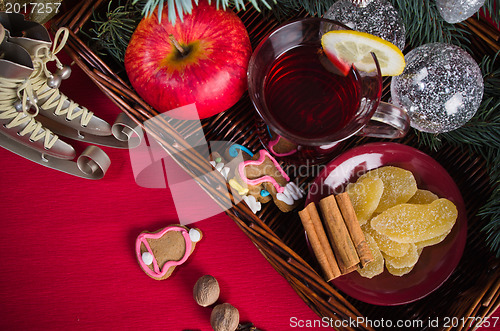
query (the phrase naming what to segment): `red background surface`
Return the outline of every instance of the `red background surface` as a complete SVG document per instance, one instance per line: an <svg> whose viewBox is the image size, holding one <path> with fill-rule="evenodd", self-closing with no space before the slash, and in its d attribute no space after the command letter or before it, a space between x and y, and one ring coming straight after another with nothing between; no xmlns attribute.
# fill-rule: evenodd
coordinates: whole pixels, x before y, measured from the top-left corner
<svg viewBox="0 0 500 331"><path fill-rule="evenodd" d="M137 329L145 327L154 330L210 330L209 317L212 309L199 307L192 298L192 289L197 279L206 273L217 277L221 287L220 302L228 302L239 309L242 321L250 321L265 330L287 330L291 316L301 319L314 319L318 318L295 293L285 280L274 270L252 243L224 213L193 224L202 230L204 236L187 262L176 269L169 279L162 281L152 280L141 270L134 256L134 245L137 235L143 230L154 231L178 221L170 190L141 188L135 183L128 151L103 147L113 163L103 180L94 181L73 177L33 163L0 148L0 216L2 227L2 238L0 245L0 329L46 329ZM71 78L63 83L62 90L69 97L92 110L101 117L112 123L120 111L75 65ZM87 144L71 142L80 153Z"/></svg>
<svg viewBox="0 0 500 331"><path fill-rule="evenodd" d="M243 322L250 321L263 330L291 330L290 319L308 320L319 319L304 303L287 283L267 262L252 243L225 214L221 214L193 225L203 230L204 237L186 263L176 269L169 279L162 281L151 280L139 267L134 256L134 240L142 230L154 231L178 221L170 190L141 188L134 181L128 151L108 148L103 148L113 162L104 179L92 181L70 176L35 164L0 148L0 220L2 227L0 246L0 330L105 329L210 330L209 318L211 310L197 305L192 298L192 286L201 275L210 274L217 278L221 287L220 302L228 302L238 308ZM113 122L120 110L75 66L73 75L61 88L70 98L84 105L109 122ZM80 153L86 144L71 142Z"/></svg>

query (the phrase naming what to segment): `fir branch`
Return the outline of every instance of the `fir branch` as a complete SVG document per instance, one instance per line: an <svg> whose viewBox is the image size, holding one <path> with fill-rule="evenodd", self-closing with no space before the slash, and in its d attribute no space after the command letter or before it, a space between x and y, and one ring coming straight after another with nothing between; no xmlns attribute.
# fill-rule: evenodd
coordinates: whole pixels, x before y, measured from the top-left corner
<svg viewBox="0 0 500 331"><path fill-rule="evenodd" d="M191 14L193 7L193 0L167 0L168 20L174 25L178 16L181 21L182 21L185 14ZM133 0L133 4L143 3L142 14L147 17L151 16L157 8L160 13L163 9L165 4L165 0ZM225 10L233 5L238 10L245 9L245 0L215 0L216 7L221 8ZM250 0L250 2L255 9L260 12L262 7L270 9L272 4L277 2L275 0ZM160 23L162 15L158 15ZM196 6L199 0L194 0ZM208 0L210 4L212 0Z"/></svg>
<svg viewBox="0 0 500 331"><path fill-rule="evenodd" d="M117 7L113 8L113 1L109 1L107 10L104 15L94 13L94 18L92 21L96 27L89 30L94 34L91 38L97 44L96 47L101 56L105 51L120 63L124 61L125 52L131 37L134 31L142 17L137 9L128 0L123 6L119 0Z"/></svg>
<svg viewBox="0 0 500 331"><path fill-rule="evenodd" d="M484 57L480 64L480 67L483 73L484 85L485 95L490 95L496 97L500 97L500 67L497 62L497 60L500 61L500 51L495 54L493 58L488 57Z"/></svg>
<svg viewBox="0 0 500 331"><path fill-rule="evenodd" d="M260 13L263 9L267 13L271 13L280 20L300 10L304 9L312 16L322 16L336 0L249 0L250 4ZM191 13L193 8L192 0L134 0L132 4L137 4L142 6L142 15L149 16L157 9L162 10L165 4L168 8L168 20L174 24L178 16L181 21L184 15ZM245 10L245 0L215 0L216 6L225 10L233 5L236 10ZM199 0L194 0L196 6ZM160 14L158 19L162 20Z"/></svg>
<svg viewBox="0 0 500 331"><path fill-rule="evenodd" d="M322 16L337 0L297 0L293 1L287 0L282 0L278 3L283 6L296 6L297 10L302 8L308 12L312 16Z"/></svg>
<svg viewBox="0 0 500 331"><path fill-rule="evenodd" d="M492 97L484 99L475 116L466 124L462 127L456 130L448 132L442 134L442 139L454 144L467 144L474 148L487 149L492 148L497 149L500 145L500 99Z"/></svg>
<svg viewBox="0 0 500 331"><path fill-rule="evenodd" d="M480 11L478 11L478 16L481 11L482 10L485 15L489 15L489 16L497 26L498 29L500 26L500 10L498 0L486 0L485 3Z"/></svg>
<svg viewBox="0 0 500 331"><path fill-rule="evenodd" d="M412 130L417 137L419 145L429 147L431 150L436 151L440 149L443 144L443 140L441 139L441 135L424 132L414 129Z"/></svg>
<svg viewBox="0 0 500 331"><path fill-rule="evenodd" d="M437 134L426 133L415 130L417 136L421 145L427 146L435 151L440 149L444 142L457 146L463 146L467 147L472 151L480 155L491 165L499 164L500 158L500 100L496 97L486 97L481 104L476 114L470 121L460 128L453 131ZM490 176L500 178L499 167L491 167Z"/></svg>
<svg viewBox="0 0 500 331"><path fill-rule="evenodd" d="M496 181L494 184L496 188L487 203L481 209L478 215L484 218L490 219L489 223L483 228L483 232L486 233L486 239L487 243L489 243L491 250L495 253L497 257L500 257L500 181Z"/></svg>
<svg viewBox="0 0 500 331"><path fill-rule="evenodd" d="M271 10L273 15L280 21L296 12L297 12L303 9L311 16L317 16L321 17L337 0L277 0Z"/></svg>
<svg viewBox="0 0 500 331"><path fill-rule="evenodd" d="M452 43L467 49L468 37L469 32L459 26L447 23L441 16L434 1L428 0L391 0L392 4L400 14L406 27L407 45L413 48L424 44L437 42Z"/></svg>
<svg viewBox="0 0 500 331"><path fill-rule="evenodd" d="M500 125L492 127L488 139L483 143L491 147L479 150L485 159L489 161L490 169L490 177L494 190L492 195L484 206L480 210L478 215L485 219L489 219L488 224L482 229L487 235L486 240L493 252L495 252L497 257L500 257L500 167L498 166L500 163ZM484 100L481 106L483 109L480 116L487 120L490 119L493 123L500 124L500 67L497 62L499 59L500 52L497 52L493 58L484 58L480 65L483 71L485 95L489 97ZM490 146L496 142L496 145Z"/></svg>
<svg viewBox="0 0 500 331"><path fill-rule="evenodd" d="M390 0L402 17L406 28L409 46L416 47L426 43L439 42L452 43L468 50L468 36L470 32L457 25L448 23L441 17L434 0ZM311 16L322 16L336 0L249 0L252 6L259 12L263 9L271 13L280 20L302 9L306 10ZM168 9L168 20L174 25L178 17L182 22L184 15L191 13L194 5L198 5L198 0L184 0L133 0L133 4L141 5L143 15L148 17L158 8L160 12L166 5ZM233 6L238 10L245 10L245 0L208 0L209 2L215 1L217 8L226 9ZM493 20L498 23L500 19L500 11L494 9L496 0L487 0L482 8L488 10ZM158 15L160 22L162 16Z"/></svg>

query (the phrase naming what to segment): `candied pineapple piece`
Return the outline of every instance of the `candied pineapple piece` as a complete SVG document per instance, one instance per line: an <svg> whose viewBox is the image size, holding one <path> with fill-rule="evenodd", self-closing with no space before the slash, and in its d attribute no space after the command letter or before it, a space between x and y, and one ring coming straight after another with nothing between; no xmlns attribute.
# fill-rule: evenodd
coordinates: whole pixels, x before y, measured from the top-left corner
<svg viewBox="0 0 500 331"><path fill-rule="evenodd" d="M422 249L428 246L436 245L437 244L444 240L451 231L451 228L450 231L447 232L442 235L426 240L417 242L414 244L418 247L416 248Z"/></svg>
<svg viewBox="0 0 500 331"><path fill-rule="evenodd" d="M395 276L403 276L407 274L412 271L414 266L401 268L396 268L387 263L386 264L385 266L389 273Z"/></svg>
<svg viewBox="0 0 500 331"><path fill-rule="evenodd" d="M375 241L369 234L365 234L365 239L367 242L372 253L374 259L362 268L357 269L358 273L363 277L368 278L372 278L380 274L384 271L384 259Z"/></svg>
<svg viewBox="0 0 500 331"><path fill-rule="evenodd" d="M419 258L420 254L415 244L410 244L410 246L408 252L404 256L398 257L392 257L388 255L384 254L383 254L386 264L398 269L412 267L416 264Z"/></svg>
<svg viewBox="0 0 500 331"><path fill-rule="evenodd" d="M357 181L353 184L348 186L346 190L352 203L354 209L358 220L361 225L365 224L372 215L378 205L384 190L384 185L382 179L375 177L368 177Z"/></svg>
<svg viewBox="0 0 500 331"><path fill-rule="evenodd" d="M423 205L413 204L401 204L391 208L383 212L371 220L371 225L373 229L395 241L402 243L412 243L431 239L442 235L450 231L456 221L458 214L456 206L450 201L446 199L437 199L431 203Z"/></svg>
<svg viewBox="0 0 500 331"><path fill-rule="evenodd" d="M368 233L375 241L382 252L393 257L399 257L403 256L407 253L409 249L411 244L405 243L399 243L392 240L386 236L379 233L372 228L369 222L363 227L364 233Z"/></svg>
<svg viewBox="0 0 500 331"><path fill-rule="evenodd" d="M438 196L430 191L421 189L418 189L416 193L407 201L407 203L414 204L428 204L432 202L433 201L438 199Z"/></svg>
<svg viewBox="0 0 500 331"><path fill-rule="evenodd" d="M360 180L371 177L379 177L383 182L384 186L384 190L379 203L375 211L379 213L384 211L389 208L406 202L416 193L417 189L416 181L413 175L410 171L400 168L392 166L386 166L380 168L374 169L366 173L360 177Z"/></svg>

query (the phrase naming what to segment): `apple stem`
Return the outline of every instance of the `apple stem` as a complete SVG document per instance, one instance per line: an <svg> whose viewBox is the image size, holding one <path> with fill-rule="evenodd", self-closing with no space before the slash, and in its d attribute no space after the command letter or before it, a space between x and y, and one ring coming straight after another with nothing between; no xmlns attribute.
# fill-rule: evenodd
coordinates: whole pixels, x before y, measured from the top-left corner
<svg viewBox="0 0 500 331"><path fill-rule="evenodd" d="M184 56L186 55L188 50L186 48L182 47L180 43L177 41L173 35L174 34L170 34L169 37L172 43L179 52L182 55L180 56Z"/></svg>

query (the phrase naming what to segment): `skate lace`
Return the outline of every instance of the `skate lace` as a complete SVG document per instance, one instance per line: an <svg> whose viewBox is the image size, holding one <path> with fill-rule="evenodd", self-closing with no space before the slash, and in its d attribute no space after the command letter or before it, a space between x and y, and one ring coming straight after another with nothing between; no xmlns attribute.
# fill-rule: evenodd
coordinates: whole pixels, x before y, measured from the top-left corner
<svg viewBox="0 0 500 331"><path fill-rule="evenodd" d="M51 149L58 139L58 136L54 134L49 130L43 127L42 124L33 118L37 115L32 115L27 112L28 106L28 99L33 100L33 91L28 79L0 79L0 119L7 120L11 120L6 124L3 125L8 129L24 125L24 127L17 133L21 136L30 135L29 140L33 142L44 139L43 145L46 150ZM23 112L17 111L13 104L17 99L22 100L23 106ZM39 111L35 104L36 113Z"/></svg>
<svg viewBox="0 0 500 331"><path fill-rule="evenodd" d="M35 69L33 74L30 79L33 86L33 90L38 92L38 98L42 100L46 98L48 99L40 106L45 109L50 109L55 107L54 114L59 116L66 115L66 120L71 121L80 117L80 126L86 127L94 114L84 107L79 105L60 92L58 88L50 88L47 83L47 78L54 76L47 68L47 62L55 61L57 68L62 69L63 65L56 55L63 49L69 36L69 30L66 28L60 28L56 33L52 48L45 46L40 47L36 52L33 60L33 64ZM65 107L66 102L69 104Z"/></svg>

